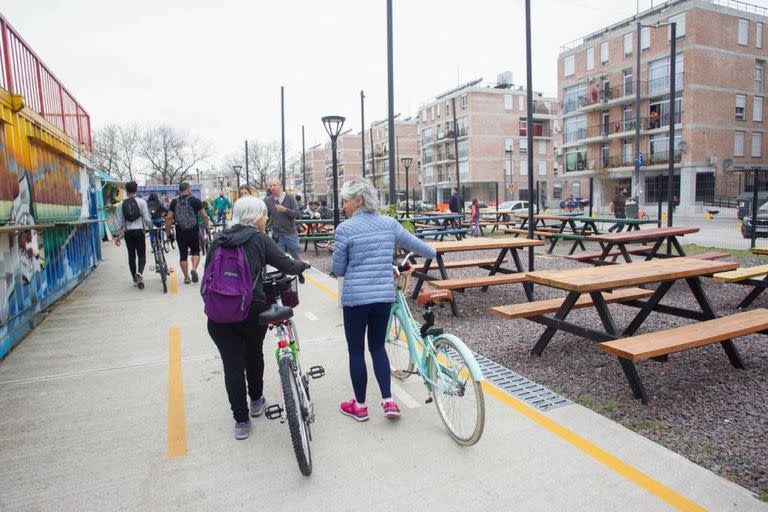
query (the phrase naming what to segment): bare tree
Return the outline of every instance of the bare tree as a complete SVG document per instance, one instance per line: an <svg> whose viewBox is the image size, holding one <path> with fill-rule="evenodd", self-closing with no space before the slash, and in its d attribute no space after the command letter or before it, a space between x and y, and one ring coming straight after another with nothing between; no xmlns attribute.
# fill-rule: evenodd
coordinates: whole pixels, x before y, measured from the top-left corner
<svg viewBox="0 0 768 512"><path fill-rule="evenodd" d="M261 189L265 189L270 175L279 171L280 153L280 145L276 142L265 143L258 140L249 141L249 173L252 184Z"/></svg>
<svg viewBox="0 0 768 512"><path fill-rule="evenodd" d="M221 165L221 174L234 176L236 181L240 184L245 184L245 170L244 155L241 153L231 153L225 157Z"/></svg>
<svg viewBox="0 0 768 512"><path fill-rule="evenodd" d="M196 164L209 156L209 148L197 139L170 125L160 125L148 129L140 138L140 155L148 162L147 176L164 185L178 183L186 180Z"/></svg>
<svg viewBox="0 0 768 512"><path fill-rule="evenodd" d="M95 131L93 135L93 143L92 158L95 165L98 169L111 175L124 179L124 176L119 175L120 170L119 165L118 147L119 127L113 124L109 124Z"/></svg>
<svg viewBox="0 0 768 512"><path fill-rule="evenodd" d="M118 127L118 155L121 169L121 173L127 176L129 180L133 181L135 174L137 174L144 168L139 160L140 156L141 136L138 126L134 124L132 125Z"/></svg>

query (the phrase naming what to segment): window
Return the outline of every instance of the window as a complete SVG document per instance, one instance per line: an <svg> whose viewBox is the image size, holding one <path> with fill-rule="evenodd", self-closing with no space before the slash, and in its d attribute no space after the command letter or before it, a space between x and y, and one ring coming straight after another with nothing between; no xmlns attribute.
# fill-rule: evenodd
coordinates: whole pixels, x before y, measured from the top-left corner
<svg viewBox="0 0 768 512"><path fill-rule="evenodd" d="M458 145L458 158L461 159L467 158L468 154L468 143L467 139L462 141L458 142L457 147Z"/></svg>
<svg viewBox="0 0 768 512"><path fill-rule="evenodd" d="M649 166L657 163L667 163L669 160L669 142L668 133L664 132L650 136L649 145L649 157L644 159ZM680 149L676 149L674 152L675 161L679 161L681 154ZM681 133L677 130L675 133L675 141L681 141Z"/></svg>
<svg viewBox="0 0 768 512"><path fill-rule="evenodd" d="M523 138L519 139L519 152L522 154L527 154L528 148L528 143L527 138Z"/></svg>
<svg viewBox="0 0 768 512"><path fill-rule="evenodd" d="M608 46L608 42L603 42L600 46L600 56L601 64L605 64L608 62L609 54Z"/></svg>
<svg viewBox="0 0 768 512"><path fill-rule="evenodd" d="M606 141L601 144L601 158L602 168L607 168L610 163L610 145Z"/></svg>
<svg viewBox="0 0 768 512"><path fill-rule="evenodd" d="M751 157L761 157L761 141L762 133L758 132L753 132L752 134Z"/></svg>
<svg viewBox="0 0 768 512"><path fill-rule="evenodd" d="M427 128L422 130L422 144L424 145L428 144L432 142L432 130L431 128ZM426 113L426 109L424 112Z"/></svg>
<svg viewBox="0 0 768 512"><path fill-rule="evenodd" d="M565 119L564 124L564 143L574 142L578 140L586 137L586 114Z"/></svg>
<svg viewBox="0 0 768 512"><path fill-rule="evenodd" d="M527 135L527 121L523 120L519 120L519 134L521 137Z"/></svg>
<svg viewBox="0 0 768 512"><path fill-rule="evenodd" d="M512 110L513 108L513 96L511 95L504 95L504 106L505 110Z"/></svg>
<svg viewBox="0 0 768 512"><path fill-rule="evenodd" d="M439 104L437 106L437 117L441 117L442 111L442 106L443 105Z"/></svg>
<svg viewBox="0 0 768 512"><path fill-rule="evenodd" d="M711 172L701 173L696 174L696 178L695 201L699 202L712 200L715 196L715 173Z"/></svg>
<svg viewBox="0 0 768 512"><path fill-rule="evenodd" d="M763 27L763 23L759 22L756 23L755 44L756 48L762 48L762 39Z"/></svg>
<svg viewBox="0 0 768 512"><path fill-rule="evenodd" d="M685 37L685 13L682 13L675 16L670 17L668 20L669 23L676 22L676 38ZM668 29L668 40L671 39L671 25Z"/></svg>
<svg viewBox="0 0 768 512"><path fill-rule="evenodd" d="M572 195L575 197L573 198L577 198L581 197L580 186L580 182L576 181L572 183Z"/></svg>
<svg viewBox="0 0 768 512"><path fill-rule="evenodd" d="M466 181L469 179L469 162L467 161L461 161L463 162L459 162L459 166L458 166L460 178L461 180Z"/></svg>
<svg viewBox="0 0 768 512"><path fill-rule="evenodd" d="M586 169L586 158L587 154L586 147L582 145L568 148L565 149L565 172L582 171Z"/></svg>
<svg viewBox="0 0 768 512"><path fill-rule="evenodd" d="M753 121L762 122L763 97L753 97Z"/></svg>
<svg viewBox="0 0 768 512"><path fill-rule="evenodd" d="M526 109L525 104L526 100L526 96L524 95L519 95L518 98L518 108L520 112L525 112Z"/></svg>
<svg viewBox="0 0 768 512"><path fill-rule="evenodd" d="M630 31L630 33L625 34L623 39L624 55L628 56L632 54L633 40L633 35Z"/></svg>
<svg viewBox="0 0 768 512"><path fill-rule="evenodd" d="M734 139L734 156L744 156L744 148L745 132L741 131L736 131Z"/></svg>
<svg viewBox="0 0 768 512"><path fill-rule="evenodd" d="M504 143L505 152L514 152L513 139L509 138L505 138Z"/></svg>
<svg viewBox="0 0 768 512"><path fill-rule="evenodd" d="M505 171L507 176L511 176L513 174L514 170L514 162L510 160L511 161L506 161L505 166Z"/></svg>
<svg viewBox="0 0 768 512"><path fill-rule="evenodd" d="M460 104L462 109L464 109L467 107L468 103L468 98L467 94L464 94L460 96Z"/></svg>
<svg viewBox="0 0 768 512"><path fill-rule="evenodd" d="M445 106L445 110L446 116L450 116L450 108L451 102L446 101Z"/></svg>
<svg viewBox="0 0 768 512"><path fill-rule="evenodd" d="M590 70L594 69L594 47L591 47L586 49L586 70Z"/></svg>
<svg viewBox="0 0 768 512"><path fill-rule="evenodd" d="M571 55L564 58L564 77L572 76L575 72L575 55Z"/></svg>
<svg viewBox="0 0 768 512"><path fill-rule="evenodd" d="M755 92L761 94L763 93L764 81L764 65L763 61L757 61L755 65Z"/></svg>
<svg viewBox="0 0 768 512"><path fill-rule="evenodd" d="M669 77L670 73L669 58L666 57L661 59L656 60L649 63L649 93L667 92L669 89ZM676 56L676 87L682 87L683 81L683 69L684 62L682 53Z"/></svg>
<svg viewBox="0 0 768 512"><path fill-rule="evenodd" d="M436 146L436 161L440 162L441 161L443 160L443 145L441 144Z"/></svg>
<svg viewBox="0 0 768 512"><path fill-rule="evenodd" d="M600 137L607 137L610 132L610 111L603 111L601 114L601 121L600 130L601 130Z"/></svg>
<svg viewBox="0 0 768 512"><path fill-rule="evenodd" d="M468 135L468 130L467 119L466 117L457 118L456 124L457 130L456 137L462 137Z"/></svg>
<svg viewBox="0 0 768 512"><path fill-rule="evenodd" d="M523 176L527 176L528 174L528 161L526 160L522 160L524 161L520 161L520 175Z"/></svg>
<svg viewBox="0 0 768 512"><path fill-rule="evenodd" d="M537 153L540 155L546 155L547 153L547 142L545 141L538 141L538 148Z"/></svg>
<svg viewBox="0 0 768 512"><path fill-rule="evenodd" d="M748 42L749 21L745 19L738 19L738 29L737 44L745 46L749 43Z"/></svg>
<svg viewBox="0 0 768 512"><path fill-rule="evenodd" d="M538 164L538 172L539 176L546 176L547 172L547 165L546 161L539 161Z"/></svg>
<svg viewBox="0 0 768 512"><path fill-rule="evenodd" d="M435 105L434 105L432 105L431 110L431 120L435 121L436 107Z"/></svg>
<svg viewBox="0 0 768 512"><path fill-rule="evenodd" d="M581 83L564 89L563 92L563 113L567 113L576 110L580 105L580 101L586 94L586 83Z"/></svg>
<svg viewBox="0 0 768 512"><path fill-rule="evenodd" d="M646 203L654 203L667 200L668 180L667 176L655 176L651 177L646 177L645 181L646 185ZM673 178L673 184L672 193L673 197L680 197L680 175L675 175Z"/></svg>
<svg viewBox="0 0 768 512"><path fill-rule="evenodd" d="M553 199L561 199L562 197L562 183L560 182L554 182L553 185Z"/></svg>
<svg viewBox="0 0 768 512"><path fill-rule="evenodd" d="M669 105L669 101L665 99L666 100L658 100L651 102L649 110L648 129L654 129L666 126L669 126L670 118ZM682 118L682 98L678 95L675 101L675 124L680 123Z"/></svg>
<svg viewBox="0 0 768 512"><path fill-rule="evenodd" d="M622 147L622 164L627 165L633 165L633 161L632 154L633 156L632 145L632 139L624 139Z"/></svg>
<svg viewBox="0 0 768 512"><path fill-rule="evenodd" d="M426 109L422 111L422 122L426 122L427 120L427 111Z"/></svg>
<svg viewBox="0 0 768 512"><path fill-rule="evenodd" d="M632 68L628 68L623 70L623 96L631 95L633 92L633 83L632 79L633 77L633 73Z"/></svg>
<svg viewBox="0 0 768 512"><path fill-rule="evenodd" d="M424 163L427 164L432 163L434 160L434 148L428 148L423 150L424 156Z"/></svg>
<svg viewBox="0 0 768 512"><path fill-rule="evenodd" d="M641 29L641 50L645 50L650 48L651 38L650 27L645 27Z"/></svg>
<svg viewBox="0 0 768 512"><path fill-rule="evenodd" d="M745 120L746 118L745 112L746 100L746 96L738 94L736 96L736 101L735 116L737 120Z"/></svg>

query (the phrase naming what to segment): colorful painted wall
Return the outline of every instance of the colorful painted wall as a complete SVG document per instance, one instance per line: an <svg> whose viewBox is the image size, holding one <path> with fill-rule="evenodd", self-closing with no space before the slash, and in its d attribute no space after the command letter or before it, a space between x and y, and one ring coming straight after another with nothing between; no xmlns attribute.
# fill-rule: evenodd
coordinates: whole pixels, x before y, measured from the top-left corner
<svg viewBox="0 0 768 512"><path fill-rule="evenodd" d="M87 162L78 154L78 146L64 133L27 107L22 107L20 96L13 97L0 88L0 359L33 327L39 313L80 283L92 270L101 258L97 203L100 187L98 175L88 170Z"/></svg>

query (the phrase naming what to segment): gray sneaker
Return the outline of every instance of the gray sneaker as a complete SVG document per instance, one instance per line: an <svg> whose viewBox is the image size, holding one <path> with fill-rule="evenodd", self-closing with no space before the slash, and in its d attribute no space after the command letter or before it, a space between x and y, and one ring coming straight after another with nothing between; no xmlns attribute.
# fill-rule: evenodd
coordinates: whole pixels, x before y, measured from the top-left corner
<svg viewBox="0 0 768 512"><path fill-rule="evenodd" d="M250 416L255 418L261 416L264 412L267 405L266 399L262 396L259 400L251 400L250 405Z"/></svg>
<svg viewBox="0 0 768 512"><path fill-rule="evenodd" d="M243 440L248 438L250 434L251 428L251 424L249 420L245 422L236 422L234 429L234 436L236 440Z"/></svg>

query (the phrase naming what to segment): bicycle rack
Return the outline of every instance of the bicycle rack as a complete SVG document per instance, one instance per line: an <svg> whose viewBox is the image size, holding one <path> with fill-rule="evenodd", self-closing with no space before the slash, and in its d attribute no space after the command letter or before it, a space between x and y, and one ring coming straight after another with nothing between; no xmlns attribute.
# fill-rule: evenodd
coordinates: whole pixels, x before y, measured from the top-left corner
<svg viewBox="0 0 768 512"><path fill-rule="evenodd" d="M323 367L321 366L312 366L306 374L309 376L313 379L317 379L321 378L325 375L325 371Z"/></svg>

